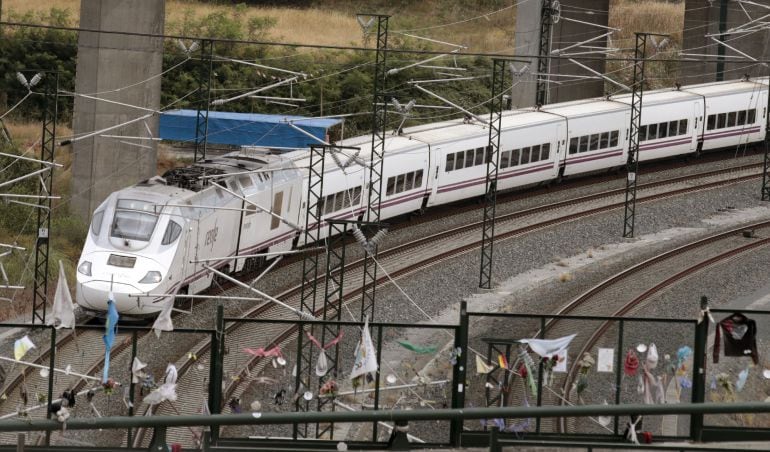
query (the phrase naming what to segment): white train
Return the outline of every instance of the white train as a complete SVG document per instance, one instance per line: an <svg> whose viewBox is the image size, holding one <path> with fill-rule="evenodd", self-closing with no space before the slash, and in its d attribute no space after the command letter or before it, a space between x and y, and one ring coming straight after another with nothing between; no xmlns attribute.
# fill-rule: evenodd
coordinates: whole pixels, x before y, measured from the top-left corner
<svg viewBox="0 0 770 452"><path fill-rule="evenodd" d="M259 264L259 259L235 259L231 256L287 250L300 245L301 235L295 225L304 225L309 157L307 150L278 155L263 153L233 153L189 167L175 170L111 194L95 212L77 270L77 303L88 310L105 311L109 292L113 291L119 312L139 316L156 314L174 297L138 298L129 296L142 293L162 294L195 293L211 286L213 275L203 267L203 261L230 274ZM603 99L592 99L505 112L502 121L498 188L505 190L623 166L628 156L631 95ZM386 136L381 215L383 219L484 194L489 129L482 122L454 120L404 129L401 134ZM643 93L639 160L646 161L761 141L766 136L768 89L767 78L705 84ZM322 218L356 219L366 211L368 171L361 163L368 164L371 147L370 135L346 140L337 144L362 148L359 161L342 169L329 155L326 162L321 207ZM243 201L242 197L271 212L263 211ZM214 179L226 189L212 185Z"/></svg>

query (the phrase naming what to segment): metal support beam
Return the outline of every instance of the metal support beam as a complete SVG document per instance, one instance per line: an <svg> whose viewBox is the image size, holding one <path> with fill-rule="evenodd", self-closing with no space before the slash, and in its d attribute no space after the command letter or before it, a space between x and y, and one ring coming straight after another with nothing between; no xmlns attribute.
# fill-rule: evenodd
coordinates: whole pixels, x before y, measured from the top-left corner
<svg viewBox="0 0 770 452"><path fill-rule="evenodd" d="M631 116L629 134L629 147L627 163L627 179L625 199L624 224L623 237L628 238L634 237L636 196L636 191L638 175L639 131L641 124L642 102L645 78L645 60L647 37L652 35L659 36L667 36L658 34L636 32L636 39L633 73Z"/></svg>
<svg viewBox="0 0 770 452"><path fill-rule="evenodd" d="M321 145L311 145L307 187L307 201L304 230L303 245L316 244L320 237L322 210L321 200L323 199L323 179L326 150L327 146ZM302 280L300 304L300 310L314 316L316 305L318 266L318 252L312 252L304 256L302 270ZM296 366L295 393L299 393L302 388L310 388L313 369L313 346L312 342L304 340L301 327L297 339L297 347L298 353ZM308 438L308 424L301 424L295 423L293 427L293 438ZM309 402L299 397L295 403L295 411L302 412L311 411ZM308 330L313 334L312 325Z"/></svg>
<svg viewBox="0 0 770 452"><path fill-rule="evenodd" d="M766 117L766 134L764 142L764 154L763 177L761 196L762 201L770 201L770 113ZM768 105L770 108L770 75L769 73L768 82Z"/></svg>
<svg viewBox="0 0 770 452"><path fill-rule="evenodd" d="M379 223L382 194L382 176L384 164L385 142L385 132L387 121L387 109L388 101L385 93L387 68L388 23L389 15L358 15L374 17L377 22L377 39L375 69L373 84L372 146L369 173L368 205L366 219L370 223ZM371 256L367 253L364 257L362 290L361 319L368 316L371 321L374 317L377 267L373 259L378 254L376 245Z"/></svg>
<svg viewBox="0 0 770 452"><path fill-rule="evenodd" d="M349 222L337 220L327 220L328 228L328 235L326 253L325 295L324 300L323 321L339 321L342 308L346 245L345 241ZM339 348L335 345L327 356L328 372L325 377L320 377L318 383L319 393L322 386L329 380L338 380L338 374ZM322 327L321 344L325 345L330 340L337 336L340 332L340 324L332 323L325 323ZM333 439L334 423L316 424L316 438ZM334 397L324 398L318 397L317 411L335 411Z"/></svg>
<svg viewBox="0 0 770 452"><path fill-rule="evenodd" d="M213 53L213 40L201 40L200 51L201 64L198 74L198 99L197 106L194 162L205 160L206 156L207 144L208 120L211 101L211 84Z"/></svg>
<svg viewBox="0 0 770 452"><path fill-rule="evenodd" d="M502 114L504 106L503 93L506 88L506 77L508 60L495 59L493 63L492 88L492 99L490 103L489 137L488 144L485 150L485 158L487 162L485 200L482 233L481 259L479 284L479 288L491 289L493 262L493 250L497 184L499 159L500 137Z"/></svg>
<svg viewBox="0 0 770 452"><path fill-rule="evenodd" d="M548 57L550 53L551 37L553 18L552 0L542 0L542 4L540 26L540 37L538 65L538 71L536 90L536 105L542 106L548 103L548 77L550 62Z"/></svg>
<svg viewBox="0 0 770 452"><path fill-rule="evenodd" d="M37 237L35 249L34 283L32 313L32 323L45 324L46 308L48 297L48 276L49 240L51 221L51 198L53 183L53 176L56 133L56 124L58 116L58 94L59 74L51 71L45 81L45 92L42 122L41 163L40 184L38 192L37 215ZM42 171L49 168L51 171Z"/></svg>

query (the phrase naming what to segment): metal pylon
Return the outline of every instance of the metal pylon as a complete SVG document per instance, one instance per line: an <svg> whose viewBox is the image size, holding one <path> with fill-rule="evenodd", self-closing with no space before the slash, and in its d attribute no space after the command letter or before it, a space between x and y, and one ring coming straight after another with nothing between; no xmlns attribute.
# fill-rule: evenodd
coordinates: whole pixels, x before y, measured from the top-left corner
<svg viewBox="0 0 770 452"><path fill-rule="evenodd" d="M538 72L536 86L536 104L541 106L547 104L548 98L548 75L550 64L550 58L547 57L550 55L551 33L553 22L553 9L552 0L542 0L540 27L540 31L538 67Z"/></svg>
<svg viewBox="0 0 770 452"><path fill-rule="evenodd" d="M624 225L623 238L629 238L634 237L636 197L636 191L638 175L639 131L641 124L642 104L645 76L645 58L647 37L652 35L657 36L667 36L662 34L642 33L637 32L635 50L633 74L631 116L629 134L629 147L627 163L627 180L625 198Z"/></svg>
<svg viewBox="0 0 770 452"><path fill-rule="evenodd" d="M314 244L319 241L321 226L321 218L322 214L320 202L323 195L323 180L326 146L320 145L311 145L307 187L307 204L304 231L304 245ZM303 260L300 310L314 316L316 308L317 279L318 273L318 252L312 252L305 255ZM304 340L303 330L300 330L297 339L297 352L295 388L295 394L299 394L301 390L310 388L313 369L313 344L308 340ZM293 438L308 437L309 424L293 424ZM295 411L310 411L310 403L299 397L295 403ZM309 327L308 331L313 335L313 328Z"/></svg>
<svg viewBox="0 0 770 452"><path fill-rule="evenodd" d="M198 94L195 137L194 162L205 160L207 148L208 122L211 99L211 82L213 58L213 40L201 40L200 49L201 66L198 72Z"/></svg>
<svg viewBox="0 0 770 452"><path fill-rule="evenodd" d="M506 86L506 68L509 63L507 60L495 59L493 63L492 90L492 100L490 104L489 139L485 154L487 164L485 200L482 233L481 257L479 287L487 289L491 288L493 261L493 250L497 184L502 113L504 105L503 98L503 92Z"/></svg>
<svg viewBox="0 0 770 452"><path fill-rule="evenodd" d="M375 75L373 85L372 148L369 171L368 205L366 219L369 223L379 223L382 194L382 176L384 164L385 144L385 132L387 117L387 102L385 92L385 82L387 71L386 61L387 53L388 25L389 15L377 15L361 14L358 16L365 16L374 17L377 21L377 46L375 68ZM377 247L375 246L371 255L364 255L361 310L360 315L362 321L367 315L371 321L374 317L377 268L374 258L377 254Z"/></svg>
<svg viewBox="0 0 770 452"><path fill-rule="evenodd" d="M764 154L763 177L761 196L762 201L766 201L770 200L770 115L767 115L766 120L766 134L764 142ZM768 105L770 108L770 75L768 78Z"/></svg>
<svg viewBox="0 0 770 452"><path fill-rule="evenodd" d="M328 228L328 235L326 251L326 271L323 321L340 321L343 297L344 271L346 246L345 241L349 222L344 220L327 220ZM319 378L318 386L320 395L320 388L329 380L338 380L339 349L335 344L327 355L328 373L323 377ZM321 344L325 345L330 340L340 334L340 326L336 323L325 323L322 327ZM316 438L322 438L333 439L334 423L316 424ZM323 398L319 397L317 407L319 411L335 411L334 397Z"/></svg>
<svg viewBox="0 0 770 452"><path fill-rule="evenodd" d="M46 320L46 307L48 299L48 284L49 272L48 268L49 254L49 241L51 221L51 200L53 184L53 180L56 130L56 124L58 116L58 90L59 76L58 72L52 72L53 80L45 80L45 92L42 122L41 160L49 164L41 164L41 169L50 167L50 171L45 171L40 174L40 184L38 192L37 217L37 237L35 249L34 284L32 314L32 323L44 324Z"/></svg>

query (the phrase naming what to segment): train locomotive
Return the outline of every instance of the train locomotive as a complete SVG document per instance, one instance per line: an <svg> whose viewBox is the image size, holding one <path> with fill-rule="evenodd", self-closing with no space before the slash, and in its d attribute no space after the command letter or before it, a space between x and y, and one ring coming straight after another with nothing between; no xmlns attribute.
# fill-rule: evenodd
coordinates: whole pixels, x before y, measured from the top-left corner
<svg viewBox="0 0 770 452"><path fill-rule="evenodd" d="M132 316L153 316L174 300L174 293L198 293L210 286L215 275L204 267L208 265L230 274L261 265L263 257L234 258L238 256L288 250L303 245L300 225L304 226L308 177L309 155L307 149L280 154L265 152L236 152L167 172L111 194L95 211L77 269L77 303L85 309L105 312L110 291L120 312ZM503 112L500 140L498 190L508 190L621 167L628 161L631 95L604 97ZM483 121L467 118L409 127L386 137L381 210L382 220L484 194L489 128ZM768 125L768 78L736 80L644 92L640 134L639 161L667 158L763 141ZM322 219L358 219L366 212L371 139L370 135L342 140L337 145L360 148L360 152L326 156L323 192L318 208ZM327 228L320 228L321 239Z"/></svg>

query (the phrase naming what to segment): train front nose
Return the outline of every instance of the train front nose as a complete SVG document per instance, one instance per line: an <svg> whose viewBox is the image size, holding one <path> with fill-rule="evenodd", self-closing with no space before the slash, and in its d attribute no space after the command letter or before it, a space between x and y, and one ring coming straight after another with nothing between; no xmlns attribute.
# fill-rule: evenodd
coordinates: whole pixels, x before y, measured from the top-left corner
<svg viewBox="0 0 770 452"><path fill-rule="evenodd" d="M151 259L141 256L116 255L108 252L96 252L81 256L77 273L77 303L87 309L102 311L106 311L111 291L117 309L120 313L139 315L146 315L155 313L161 310L163 303L154 303L148 298L139 298L134 295L145 293L165 293L167 282L164 278L168 271L157 262Z"/></svg>

